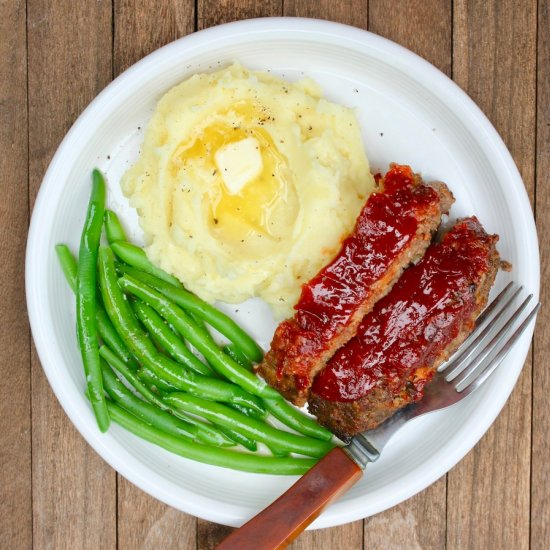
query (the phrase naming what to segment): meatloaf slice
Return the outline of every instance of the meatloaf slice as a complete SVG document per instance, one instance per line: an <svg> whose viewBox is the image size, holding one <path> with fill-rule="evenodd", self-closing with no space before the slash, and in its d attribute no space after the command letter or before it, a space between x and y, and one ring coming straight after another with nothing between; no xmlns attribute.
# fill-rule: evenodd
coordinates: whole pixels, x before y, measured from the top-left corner
<svg viewBox="0 0 550 550"><path fill-rule="evenodd" d="M344 242L336 258L303 287L295 315L278 326L271 344L271 348L257 368L257 372L294 404L303 405L307 399L311 382L334 352L354 335L360 321L379 299L387 293L406 267L423 254L440 222L441 215L447 212L454 200L448 188L442 182L428 186L407 166L393 165L385 176L379 182L382 191L371 195L359 215L353 232Z"/></svg>
<svg viewBox="0 0 550 550"><path fill-rule="evenodd" d="M378 302L371 313L365 317L358 328L356 336L337 352L314 381L309 402L309 410L317 416L319 422L344 439L377 426L402 407L422 398L424 386L432 377L437 367L453 353L473 329L475 320L485 306L499 266L499 256L495 246L499 236L486 234L476 217L462 219L445 236L441 243L431 245L420 262L406 271L387 296Z"/></svg>

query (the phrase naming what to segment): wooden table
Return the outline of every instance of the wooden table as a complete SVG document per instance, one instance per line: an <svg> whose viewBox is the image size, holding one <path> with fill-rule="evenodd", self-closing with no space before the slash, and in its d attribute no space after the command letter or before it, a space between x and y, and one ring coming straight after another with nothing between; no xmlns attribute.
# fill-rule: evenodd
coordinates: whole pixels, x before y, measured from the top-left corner
<svg viewBox="0 0 550 550"><path fill-rule="evenodd" d="M425 57L464 88L489 117L506 142L520 170L536 214L541 244L543 281L550 279L550 25L548 0L465 1L461 0L285 0L161 1L106 0L4 0L1 5L1 94L1 270L0 285L4 320L1 331L0 548L175 548L210 549L231 530L184 514L163 505L124 480L95 454L71 425L48 386L32 343L26 315L23 278L26 232L35 197L47 165L68 128L93 97L124 69L157 47L199 29L229 21L251 17L288 15L326 18L359 26L394 40ZM493 549L544 548L550 544L549 392L550 285L543 282L541 311L532 350L515 390L499 418L475 449L453 470L422 493L385 513L340 527L304 534L291 548L369 549L382 548L426 549L457 548Z"/></svg>

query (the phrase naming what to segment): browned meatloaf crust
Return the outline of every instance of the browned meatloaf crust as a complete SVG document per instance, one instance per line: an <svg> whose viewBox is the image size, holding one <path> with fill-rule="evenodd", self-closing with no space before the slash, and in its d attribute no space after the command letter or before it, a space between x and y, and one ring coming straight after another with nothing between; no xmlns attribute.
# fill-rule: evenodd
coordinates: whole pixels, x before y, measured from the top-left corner
<svg viewBox="0 0 550 550"><path fill-rule="evenodd" d="M353 232L344 242L336 258L303 287L294 317L281 323L276 330L270 349L256 371L294 404L303 405L308 397L311 382L334 352L354 335L360 321L379 299L387 293L408 265L422 256L439 224L442 213L447 213L454 199L446 186L441 183L427 185L407 166L393 165L381 181L383 191L371 195L360 213Z"/></svg>
<svg viewBox="0 0 550 550"><path fill-rule="evenodd" d="M309 410L317 416L319 422L345 440L362 431L374 428L404 406L422 398L424 386L430 380L438 366L452 354L470 333L477 317L485 306L499 266L499 256L495 246L498 236L487 234L475 217L460 220L445 236L441 243L431 245L421 261L406 271L387 296L378 302L372 312L363 319L354 338L338 351L314 381L309 402Z"/></svg>

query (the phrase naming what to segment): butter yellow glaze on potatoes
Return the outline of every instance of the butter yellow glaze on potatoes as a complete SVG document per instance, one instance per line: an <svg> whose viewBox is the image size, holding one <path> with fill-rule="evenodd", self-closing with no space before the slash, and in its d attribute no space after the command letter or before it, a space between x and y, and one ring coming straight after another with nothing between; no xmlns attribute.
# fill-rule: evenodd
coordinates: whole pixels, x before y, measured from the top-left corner
<svg viewBox="0 0 550 550"><path fill-rule="evenodd" d="M341 241L351 230L362 205L374 187L357 122L352 110L322 99L319 87L308 78L292 85L268 73L248 71L237 63L225 69L209 74L197 74L170 90L160 101L147 128L139 160L122 178L123 191L137 209L147 241L147 254L152 261L181 280L187 288L206 300L239 303L252 296L259 296L269 303L278 317L290 315L300 293L300 287L337 253Z"/></svg>

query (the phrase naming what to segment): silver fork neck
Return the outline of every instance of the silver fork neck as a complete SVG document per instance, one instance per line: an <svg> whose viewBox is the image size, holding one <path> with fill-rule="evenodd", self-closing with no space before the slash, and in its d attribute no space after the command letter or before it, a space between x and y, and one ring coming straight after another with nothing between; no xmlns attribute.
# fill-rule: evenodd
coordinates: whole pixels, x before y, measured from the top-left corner
<svg viewBox="0 0 550 550"><path fill-rule="evenodd" d="M368 463L377 461L385 445L398 430L410 419L416 416L414 407L409 405L395 414L376 428L359 434L353 437L350 444L343 449L363 470Z"/></svg>
<svg viewBox="0 0 550 550"><path fill-rule="evenodd" d="M365 469L368 463L377 461L380 455L380 451L373 446L366 438L363 434L356 435L348 446L344 447L344 451L363 469Z"/></svg>

